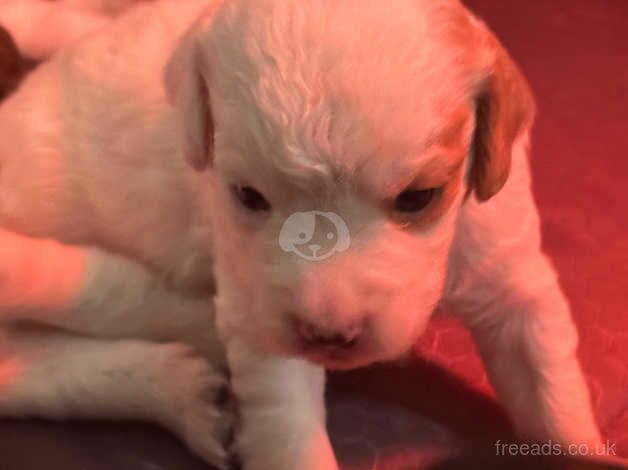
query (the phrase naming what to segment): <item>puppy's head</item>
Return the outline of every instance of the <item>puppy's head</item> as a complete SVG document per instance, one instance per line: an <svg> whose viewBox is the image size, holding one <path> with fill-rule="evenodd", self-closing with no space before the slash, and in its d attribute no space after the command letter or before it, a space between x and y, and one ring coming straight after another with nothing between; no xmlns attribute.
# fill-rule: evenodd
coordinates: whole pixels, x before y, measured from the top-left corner
<svg viewBox="0 0 628 470"><path fill-rule="evenodd" d="M304 357L332 368L346 368L395 357L411 346L440 299L458 213L469 191L482 201L495 196L507 180L513 143L531 124L534 105L525 81L493 35L455 0L400 0L393 6L382 0L295 2L272 0L227 0L206 14L181 43L166 72L166 84L177 113L183 156L207 177L203 202L211 213L215 238L218 318L225 335L237 335L267 351Z"/></svg>

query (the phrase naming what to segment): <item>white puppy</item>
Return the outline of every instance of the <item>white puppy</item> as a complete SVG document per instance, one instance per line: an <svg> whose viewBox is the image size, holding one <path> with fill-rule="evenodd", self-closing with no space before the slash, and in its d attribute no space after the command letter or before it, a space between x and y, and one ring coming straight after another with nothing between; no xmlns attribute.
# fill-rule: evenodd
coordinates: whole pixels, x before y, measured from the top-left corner
<svg viewBox="0 0 628 470"><path fill-rule="evenodd" d="M337 467L325 430L324 368L350 368L397 357L411 347L437 306L459 314L472 331L498 395L523 438L595 445L600 439L576 356L577 334L551 264L541 251L538 216L532 196L526 155L535 106L524 78L490 31L455 0L377 0L296 2L285 0L157 2L137 7L97 33L62 51L29 77L20 90L0 107L0 224L13 232L97 248L53 247L70 253L67 278L54 277L42 265L39 295L13 297L3 318L33 320L76 333L10 330L9 343L16 342L13 375L7 373L0 403L2 414L136 416L157 419L183 435L193 449L215 464L225 458L217 443L226 419L199 398L217 393L217 375L190 353L155 341L178 341L194 345L206 361L219 361L219 347L201 342L195 324L213 341L209 300L215 289L216 322L225 350L242 421L236 444L246 469L329 470ZM44 358L34 353L43 341L59 356ZM54 374L40 373L31 356L56 369ZM166 366L182 359L182 367L173 371ZM179 291L168 293L161 280Z"/></svg>

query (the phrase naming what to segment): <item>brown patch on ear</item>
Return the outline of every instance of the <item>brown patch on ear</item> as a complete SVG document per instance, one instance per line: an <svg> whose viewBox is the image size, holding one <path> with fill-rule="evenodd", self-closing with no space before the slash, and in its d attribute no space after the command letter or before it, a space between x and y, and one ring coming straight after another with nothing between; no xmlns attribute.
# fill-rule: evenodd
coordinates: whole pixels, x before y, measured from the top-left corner
<svg viewBox="0 0 628 470"><path fill-rule="evenodd" d="M487 31L488 39L486 46L494 50L493 61L483 82L476 100L476 126L473 144L473 163L470 176L470 189L474 190L477 198L481 201L489 200L504 186L510 171L513 146L516 139L531 126L535 112L534 100L526 80L516 65L491 32Z"/></svg>
<svg viewBox="0 0 628 470"><path fill-rule="evenodd" d="M24 76L35 64L35 63L22 58L11 36L5 29L0 26L0 101L16 89L21 80Z"/></svg>

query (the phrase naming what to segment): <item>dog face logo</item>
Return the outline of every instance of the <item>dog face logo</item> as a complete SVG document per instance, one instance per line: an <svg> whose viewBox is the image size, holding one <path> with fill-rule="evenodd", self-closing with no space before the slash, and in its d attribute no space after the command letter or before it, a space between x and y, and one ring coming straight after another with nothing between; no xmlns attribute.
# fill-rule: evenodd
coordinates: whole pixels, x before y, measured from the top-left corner
<svg viewBox="0 0 628 470"><path fill-rule="evenodd" d="M331 212L310 211L294 213L285 221L280 232L279 239L280 248L287 253L292 252L304 259L312 261L318 261L326 259L335 253L342 252L348 249L350 245L349 229L340 216Z"/></svg>

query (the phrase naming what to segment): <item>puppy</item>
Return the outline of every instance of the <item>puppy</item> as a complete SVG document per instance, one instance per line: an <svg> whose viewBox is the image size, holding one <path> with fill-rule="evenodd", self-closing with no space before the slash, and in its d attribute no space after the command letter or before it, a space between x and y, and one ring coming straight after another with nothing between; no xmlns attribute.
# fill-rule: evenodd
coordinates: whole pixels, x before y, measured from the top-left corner
<svg viewBox="0 0 628 470"><path fill-rule="evenodd" d="M499 397L523 439L595 445L600 439L576 356L577 334L553 267L540 248L539 218L532 196L527 154L535 104L525 79L489 29L455 0L398 0L392 9L384 0L295 2L278 0L219 0L178 3L164 1L135 8L95 34L62 51L34 73L0 109L0 225L15 233L58 240L54 249L69 251L69 279L56 292L54 307L17 294L5 316L9 325L24 319L63 329L60 338L39 330L37 342L12 330L9 340L20 344L12 364L35 364L43 358L29 353L43 340L66 353L43 361L58 374L38 374L25 366L7 379L1 409L4 414L135 416L158 420L177 432L207 460L221 465L225 456L219 445L226 418L199 399L205 386L215 395L216 369L202 364L219 362L220 348L185 353L163 340L199 345L193 326L202 323L206 342L219 343L210 324L215 320L241 414L236 446L247 470L329 470L338 468L325 430L324 369L347 369L394 358L410 349L435 309L456 312L470 328ZM111 397L111 374L128 376ZM165 380L175 359L183 363L175 380ZM154 391L144 376L159 377ZM62 283L49 274L40 284ZM200 368L200 379L183 370ZM314 233L326 223L320 242Z"/></svg>

